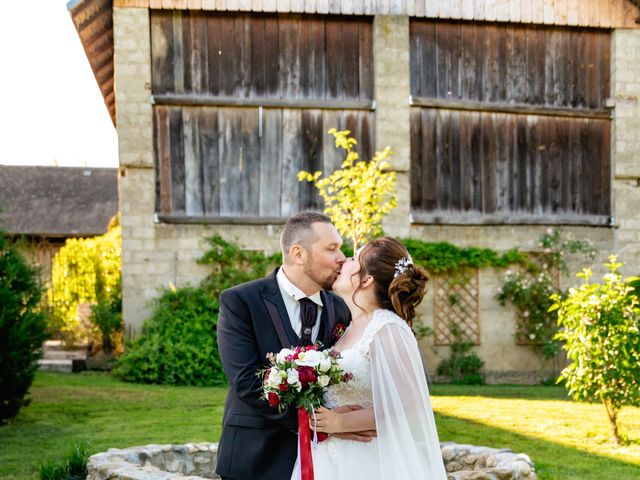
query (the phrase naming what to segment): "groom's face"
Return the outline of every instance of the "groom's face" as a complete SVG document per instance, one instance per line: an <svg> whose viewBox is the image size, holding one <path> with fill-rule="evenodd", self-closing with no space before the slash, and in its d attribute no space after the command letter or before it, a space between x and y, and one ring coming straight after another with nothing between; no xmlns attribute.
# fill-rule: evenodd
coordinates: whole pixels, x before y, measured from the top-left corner
<svg viewBox="0 0 640 480"><path fill-rule="evenodd" d="M322 290L330 290L337 277L346 258L340 249L342 243L342 239L332 224L321 222L312 223L312 228L315 234L314 241L308 246L306 260L304 264L304 273L319 286Z"/></svg>

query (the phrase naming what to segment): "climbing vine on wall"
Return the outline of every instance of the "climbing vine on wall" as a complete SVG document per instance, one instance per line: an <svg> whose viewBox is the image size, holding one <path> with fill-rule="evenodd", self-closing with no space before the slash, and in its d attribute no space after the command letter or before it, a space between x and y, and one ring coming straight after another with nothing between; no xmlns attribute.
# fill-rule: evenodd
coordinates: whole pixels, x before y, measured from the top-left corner
<svg viewBox="0 0 640 480"><path fill-rule="evenodd" d="M554 359L561 349L561 342L556 336L558 329L556 312L548 312L553 302L551 295L562 295L558 275L569 273L567 257L577 254L592 260L595 255L595 249L591 243L585 240L563 240L562 229L550 228L539 240L540 251L537 256L537 261L529 261L524 270L508 271L503 279L503 284L496 297L502 305L511 304L515 307L518 318L516 335L519 343L529 345L546 359Z"/></svg>

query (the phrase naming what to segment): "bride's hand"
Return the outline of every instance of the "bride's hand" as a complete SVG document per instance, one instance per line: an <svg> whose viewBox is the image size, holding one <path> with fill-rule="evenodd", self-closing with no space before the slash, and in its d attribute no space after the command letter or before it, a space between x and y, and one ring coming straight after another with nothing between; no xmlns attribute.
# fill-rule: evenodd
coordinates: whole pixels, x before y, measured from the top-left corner
<svg viewBox="0 0 640 480"><path fill-rule="evenodd" d="M335 410L328 409L324 407L319 407L315 412L315 426L317 431L332 434L341 432L342 423L341 420L342 414ZM312 429L314 429L314 419L311 415L310 424ZM342 407L338 407L346 411L351 411L351 408L347 409Z"/></svg>

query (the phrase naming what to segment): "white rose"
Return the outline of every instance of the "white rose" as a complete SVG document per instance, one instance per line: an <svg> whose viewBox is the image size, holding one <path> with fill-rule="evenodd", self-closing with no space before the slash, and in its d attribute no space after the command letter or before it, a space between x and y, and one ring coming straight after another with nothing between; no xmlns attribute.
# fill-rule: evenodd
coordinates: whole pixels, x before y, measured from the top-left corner
<svg viewBox="0 0 640 480"><path fill-rule="evenodd" d="M293 386L296 386L300 384L297 370L293 369L288 369L287 372L287 383Z"/></svg>
<svg viewBox="0 0 640 480"><path fill-rule="evenodd" d="M318 383L321 387L325 387L329 384L330 378L329 376L325 375L320 375L318 378Z"/></svg>
<svg viewBox="0 0 640 480"><path fill-rule="evenodd" d="M275 368L272 368L267 379L267 385L268 387L277 388L280 384L282 379L281 374L284 373Z"/></svg>
<svg viewBox="0 0 640 480"><path fill-rule="evenodd" d="M319 371L323 373L328 371L331 367L331 358L327 357L324 357L321 361L319 367Z"/></svg>
<svg viewBox="0 0 640 480"><path fill-rule="evenodd" d="M323 353L315 350L310 350L305 352L301 352L298 356L298 359L294 361L297 365L302 366L317 367L320 363L325 357Z"/></svg>
<svg viewBox="0 0 640 480"><path fill-rule="evenodd" d="M282 363L286 361L286 357L290 355L293 355L293 351L289 349L282 349L276 356L276 358L277 362Z"/></svg>

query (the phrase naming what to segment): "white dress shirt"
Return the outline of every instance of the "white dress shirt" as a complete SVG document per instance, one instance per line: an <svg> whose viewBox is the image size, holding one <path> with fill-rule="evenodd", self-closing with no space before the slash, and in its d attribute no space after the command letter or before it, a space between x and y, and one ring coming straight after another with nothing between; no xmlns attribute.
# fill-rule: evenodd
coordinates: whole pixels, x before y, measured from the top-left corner
<svg viewBox="0 0 640 480"><path fill-rule="evenodd" d="M301 338L302 323L300 317L300 308L299 299L307 297L313 301L318 307L317 319L312 331L311 339L314 343L317 339L320 328L320 320L323 306L320 293L319 291L312 295L308 296L288 279L282 267L277 272L276 277L285 306L293 329L296 334Z"/></svg>

